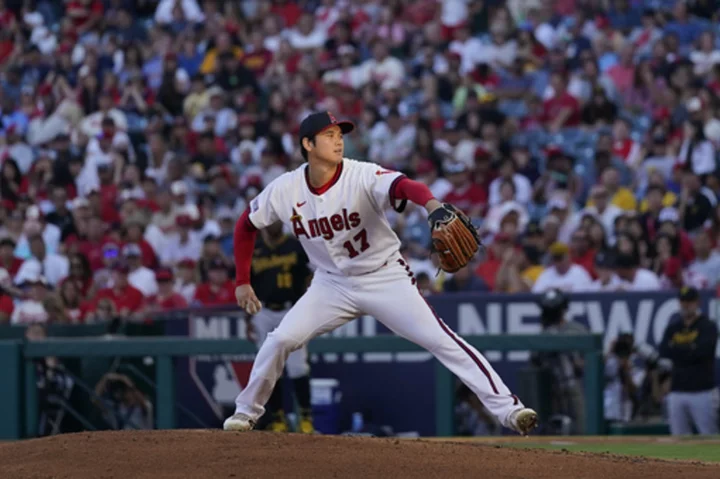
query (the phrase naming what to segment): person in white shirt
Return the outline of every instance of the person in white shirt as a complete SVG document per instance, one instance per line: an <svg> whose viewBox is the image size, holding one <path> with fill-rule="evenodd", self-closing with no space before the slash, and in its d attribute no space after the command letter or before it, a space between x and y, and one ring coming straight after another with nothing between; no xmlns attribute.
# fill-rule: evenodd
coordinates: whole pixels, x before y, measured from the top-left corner
<svg viewBox="0 0 720 479"><path fill-rule="evenodd" d="M43 276L51 286L56 287L69 273L69 262L67 257L52 253L48 253L43 238L39 234L29 237L29 244L32 257L23 262L15 277L15 284L21 284L27 280Z"/></svg>
<svg viewBox="0 0 720 479"><path fill-rule="evenodd" d="M704 137L704 130L702 122L696 122L686 121L684 128L684 135L679 154L678 153L677 162L683 165L689 163L692 170L696 175L702 175L709 174L715 171L716 167L716 152L715 148L711 142ZM694 105L689 105L687 110L692 113L700 110L702 107L694 107ZM693 98L690 102L694 100L701 102L698 98Z"/></svg>
<svg viewBox="0 0 720 479"><path fill-rule="evenodd" d="M396 109L392 109L388 114L385 122L381 122L382 128L378 133L371 144L368 155L370 160L392 169L401 169L415 146L416 128L412 123L404 121L400 114Z"/></svg>
<svg viewBox="0 0 720 479"><path fill-rule="evenodd" d="M220 86L215 86L208 89L206 93L209 102L208 106L199 112L193 120L191 126L194 131L200 133L204 132L208 129L207 119L214 119L214 124L213 132L216 136L223 137L230 131L234 131L237 127L237 115L232 108L227 107L225 91Z"/></svg>
<svg viewBox="0 0 720 479"><path fill-rule="evenodd" d="M698 76L703 76L711 72L711 71L716 64L720 63L720 50L716 49L714 34L710 31L706 31L701 34L698 42L699 44L699 48L691 52L689 56L694 65L694 73Z"/></svg>
<svg viewBox="0 0 720 479"><path fill-rule="evenodd" d="M708 279L710 287L714 288L720 281L720 252L713 250L708 232L704 230L700 230L694 237L693 243L696 256L694 261L689 265L688 270L692 272L703 276Z"/></svg>
<svg viewBox="0 0 720 479"><path fill-rule="evenodd" d="M364 80L363 84L370 82L375 82L381 86L388 85L402 85L405 77L405 69L403 63L398 59L389 55L388 47L382 41L377 41L373 48L373 58L365 61L362 65L364 72Z"/></svg>
<svg viewBox="0 0 720 479"><path fill-rule="evenodd" d="M569 247L563 243L555 242L548 250L551 256L552 264L541 273L532 288L532 293L542 293L552 289L557 289L567 292L583 292L592 290L592 279L588 272L581 266L572 263L569 254Z"/></svg>
<svg viewBox="0 0 720 479"><path fill-rule="evenodd" d="M159 24L165 25L173 22L174 16L174 10L176 6L180 6L184 18L193 23L200 23L205 20L205 16L197 1L198 0L159 0L154 16L155 21Z"/></svg>
<svg viewBox="0 0 720 479"><path fill-rule="evenodd" d="M614 258L612 254L608 252L602 251L596 254L594 263L595 265L595 272L598 277L597 279L593 281L590 289L597 292L618 291L622 288L623 282L615 272L614 269Z"/></svg>
<svg viewBox="0 0 720 479"><path fill-rule="evenodd" d="M349 87L354 90L358 88L363 84L364 80L363 76L364 72L361 66L354 65L355 59L355 47L351 45L347 44L338 47L337 52L339 59L339 68L326 72L322 78L324 83L337 83L345 87Z"/></svg>
<svg viewBox="0 0 720 479"><path fill-rule="evenodd" d="M316 26L313 16L309 13L304 13L300 18L296 27L292 29L288 32L287 37L292 47L297 50L308 50L317 49L323 47L327 39L326 31L321 27Z"/></svg>
<svg viewBox="0 0 720 479"><path fill-rule="evenodd" d="M627 291L657 291L661 289L660 281L657 275L650 270L639 267L639 259L633 255L625 253L620 253L615 257L616 272L622 282L620 289Z"/></svg>
<svg viewBox="0 0 720 479"><path fill-rule="evenodd" d="M433 195L437 198L444 198L453 188L452 184L445 178L438 177L438 169L431 159L422 159L418 164L416 168L417 180L427 185Z"/></svg>
<svg viewBox="0 0 720 479"><path fill-rule="evenodd" d="M46 250L50 253L54 253L58 250L61 239L61 230L55 225L44 221L44 217L37 205L32 205L25 211L25 216L26 220L23 227L23 233L18 240L15 251L15 255L21 258L26 259L31 256L28 237L40 234L45 242Z"/></svg>
<svg viewBox="0 0 720 479"><path fill-rule="evenodd" d="M177 272L174 287L174 291L182 296L187 302L189 305L194 299L195 293L197 286L196 262L186 257L177 263Z"/></svg>
<svg viewBox="0 0 720 479"><path fill-rule="evenodd" d="M624 213L622 209L610 203L610 194L606 187L602 185L594 185L591 190L590 195L591 205L579 212L577 218L580 219L588 213L598 218L605 230L607 236L610 237L614 234L614 228L615 220Z"/></svg>
<svg viewBox="0 0 720 479"><path fill-rule="evenodd" d="M666 260L663 270L663 273L659 280L659 289L679 289L685 286L692 287L698 289L705 289L710 287L710 281L703 275L695 271L688 269L683 269L682 261L677 257L672 257Z"/></svg>
<svg viewBox="0 0 720 479"><path fill-rule="evenodd" d="M513 182L510 180L503 180L501 187L501 202L491 207L487 214L483 223L483 229L496 234L500 232L503 221L510 213L516 213L518 218L518 227L520 231L524 230L529 220L529 216L526 208L520 202L513 200L516 196Z"/></svg>
<svg viewBox="0 0 720 479"><path fill-rule="evenodd" d="M480 60L479 56L485 49L485 45L478 39L471 36L471 32L467 25L462 25L454 31L454 40L449 44L448 51L459 54L461 61L461 74L467 74L473 71Z"/></svg>
<svg viewBox="0 0 720 479"><path fill-rule="evenodd" d="M142 252L139 246L133 242L124 246L122 250L122 254L126 261L129 268L128 281L131 285L141 291L145 297L155 296L158 291L158 287L155 274L152 270L142 265Z"/></svg>
<svg viewBox="0 0 720 479"><path fill-rule="evenodd" d="M489 188L489 204L492 206L496 205L502 201L500 190L501 185L504 180L511 180L514 186L515 191L514 200L521 204L526 205L530 202L532 193L532 186L528 178L521 174L516 173L515 164L513 160L508 158L503 161L499 168L499 177L492 181Z"/></svg>
<svg viewBox="0 0 720 479"><path fill-rule="evenodd" d="M195 235L191 234L192 220L190 216L186 214L181 214L176 217L177 231L167 235L164 245L159 254L162 264L169 267L173 266L182 260L188 258L196 261L200 258L202 249L202 241L199 235Z"/></svg>
<svg viewBox="0 0 720 479"><path fill-rule="evenodd" d="M34 153L31 147L24 142L22 133L19 129L18 125L12 124L5 127L5 141L3 145L0 145L0 158L9 157L14 159L20 171L23 175L28 174L32 166L35 159Z"/></svg>
<svg viewBox="0 0 720 479"><path fill-rule="evenodd" d="M81 133L90 138L95 137L103 132L103 120L108 117L112 119L116 128L122 131L127 131L128 126L126 114L121 110L114 107L114 101L111 95L107 92L101 92L98 100L99 110L85 117L81 122L79 131L74 131L74 136L77 137L77 133Z"/></svg>
<svg viewBox="0 0 720 479"><path fill-rule="evenodd" d="M50 318L42 302L46 295L47 291L47 280L40 274L25 278L21 286L28 288L27 298L16 305L10 318L12 325L25 325L35 323L46 323Z"/></svg>

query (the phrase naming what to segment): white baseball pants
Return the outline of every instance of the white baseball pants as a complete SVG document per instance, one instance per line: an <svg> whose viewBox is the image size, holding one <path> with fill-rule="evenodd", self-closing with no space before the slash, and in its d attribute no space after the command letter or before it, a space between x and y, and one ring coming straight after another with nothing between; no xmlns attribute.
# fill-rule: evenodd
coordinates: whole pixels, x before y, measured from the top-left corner
<svg viewBox="0 0 720 479"><path fill-rule="evenodd" d="M424 347L456 375L474 392L489 411L506 427L510 427L510 414L525 406L513 395L484 357L455 333L437 316L416 287L414 278L407 265L398 255L377 271L364 275L348 277L317 271L307 292L290 310L277 328L268 335L256 357L248 384L236 398L236 413L244 413L255 421L265 412L264 407L281 375L286 361L290 353L306 345L310 340L362 315L369 314L396 334Z"/></svg>

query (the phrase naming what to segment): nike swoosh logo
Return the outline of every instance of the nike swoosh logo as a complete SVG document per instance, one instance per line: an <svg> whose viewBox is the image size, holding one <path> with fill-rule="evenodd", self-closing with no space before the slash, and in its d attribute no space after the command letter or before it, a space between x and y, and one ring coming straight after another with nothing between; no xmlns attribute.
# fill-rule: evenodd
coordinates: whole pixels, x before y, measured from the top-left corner
<svg viewBox="0 0 720 479"><path fill-rule="evenodd" d="M296 203L297 208L298 207L302 207L305 203L306 205L306 201L302 201L304 202L300 202Z"/></svg>
<svg viewBox="0 0 720 479"><path fill-rule="evenodd" d="M376 173L377 176L387 174L394 173L394 171L390 171L386 170L387 171L377 170Z"/></svg>

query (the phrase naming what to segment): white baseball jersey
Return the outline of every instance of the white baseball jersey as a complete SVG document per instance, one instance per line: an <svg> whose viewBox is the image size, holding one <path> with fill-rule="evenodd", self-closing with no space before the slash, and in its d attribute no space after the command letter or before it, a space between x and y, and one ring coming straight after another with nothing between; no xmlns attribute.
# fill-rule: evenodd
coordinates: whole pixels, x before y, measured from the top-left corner
<svg viewBox="0 0 720 479"><path fill-rule="evenodd" d="M385 211L389 205L401 210L391 192L403 174L388 170L375 164L344 158L326 191L322 192L312 187L308 180L308 164L304 165L275 179L251 202L249 217L255 228L262 229L279 220L288 226L301 243L310 261L317 269L331 273L350 276L368 273L380 269L399 249L401 243L385 216Z"/></svg>

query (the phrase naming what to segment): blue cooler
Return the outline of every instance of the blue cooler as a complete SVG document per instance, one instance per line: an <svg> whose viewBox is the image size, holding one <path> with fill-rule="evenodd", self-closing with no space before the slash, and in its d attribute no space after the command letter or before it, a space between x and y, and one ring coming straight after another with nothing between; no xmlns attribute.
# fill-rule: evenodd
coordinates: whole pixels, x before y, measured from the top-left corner
<svg viewBox="0 0 720 479"><path fill-rule="evenodd" d="M339 389L339 383L336 379L326 378L314 378L310 380L311 394L311 406L313 417L314 428L319 432L323 434L340 434L340 413L341 393Z"/></svg>

